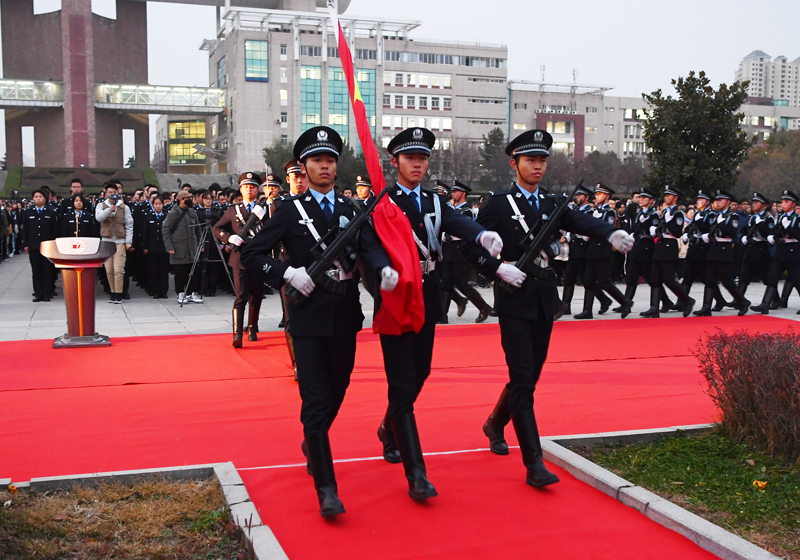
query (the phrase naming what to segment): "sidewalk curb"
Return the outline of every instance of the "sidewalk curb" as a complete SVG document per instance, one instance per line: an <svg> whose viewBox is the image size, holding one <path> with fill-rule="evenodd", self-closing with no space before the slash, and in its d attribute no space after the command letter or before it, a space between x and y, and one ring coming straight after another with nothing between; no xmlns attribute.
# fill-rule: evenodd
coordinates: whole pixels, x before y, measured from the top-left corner
<svg viewBox="0 0 800 560"><path fill-rule="evenodd" d="M246 540L251 545L257 560L288 560L288 557L269 527L263 524L256 508L250 498L244 483L232 462L222 463L162 468L121 471L52 477L33 478L28 482L15 483L18 488L27 489L35 493L41 493L63 489L70 489L76 485L95 486L102 483L115 482L126 484L162 478L172 481L206 479L216 478L220 484L231 516ZM0 489L7 489L12 479L0 479Z"/></svg>
<svg viewBox="0 0 800 560"><path fill-rule="evenodd" d="M589 446L604 443L618 443L652 441L659 437L674 435L679 431L689 433L700 433L713 428L713 424L665 428L658 430L643 430L542 438L542 445L545 459L569 472L573 476L628 506L632 507L655 522L684 536L705 550L725 560L779 560L779 557L643 488L635 485L568 449L564 445Z"/></svg>

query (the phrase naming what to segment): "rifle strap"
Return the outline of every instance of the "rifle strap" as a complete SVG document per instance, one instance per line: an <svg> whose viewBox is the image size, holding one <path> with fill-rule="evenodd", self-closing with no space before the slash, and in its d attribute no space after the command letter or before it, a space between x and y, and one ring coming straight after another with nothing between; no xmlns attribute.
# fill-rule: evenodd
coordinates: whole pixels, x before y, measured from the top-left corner
<svg viewBox="0 0 800 560"><path fill-rule="evenodd" d="M307 227L317 243L320 243L320 247L324 250L327 249L326 244L321 242L321 237L318 231L314 225L313 220L308 215L300 200L296 198L293 202L302 218L299 223L304 225ZM343 268L338 260L334 260L334 266L338 271L343 272Z"/></svg>
<svg viewBox="0 0 800 560"><path fill-rule="evenodd" d="M511 207L515 214L511 215L512 219L519 221L520 225L525 233L527 235L530 230L529 226L526 221L525 216L521 212L516 202L511 194L507 194L506 196L508 200Z"/></svg>

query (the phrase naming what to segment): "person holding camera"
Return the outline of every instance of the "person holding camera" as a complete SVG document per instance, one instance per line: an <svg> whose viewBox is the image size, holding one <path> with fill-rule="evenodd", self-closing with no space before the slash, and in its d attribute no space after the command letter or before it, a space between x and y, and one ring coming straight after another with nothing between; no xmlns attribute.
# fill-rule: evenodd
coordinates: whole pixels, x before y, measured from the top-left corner
<svg viewBox="0 0 800 560"><path fill-rule="evenodd" d="M178 303L203 303L202 295L198 293L199 276L195 275L191 280L191 284L187 287L193 261L199 245L201 233L198 217L193 207L192 196L190 192L181 190L177 195L177 204L172 207L165 220L162 227L163 242L170 256L170 263L173 267L175 274L175 288Z"/></svg>
<svg viewBox="0 0 800 560"><path fill-rule="evenodd" d="M107 198L95 208L95 219L100 225L100 235L103 240L110 241L116 245L116 253L104 264L108 279L110 295L109 303L121 304L124 285L125 265L127 258L127 252L131 250L133 239L133 218L129 207L125 204L117 184L113 182L109 182L104 185Z"/></svg>
<svg viewBox="0 0 800 560"><path fill-rule="evenodd" d="M202 262L197 264L200 266L202 275L201 290L203 296L216 297L217 281L222 267L219 254L214 245L216 241L212 235L206 235L204 245ZM206 227L210 229L220 220L223 211L214 200L211 190L203 190L200 194L201 205L196 211L202 232Z"/></svg>

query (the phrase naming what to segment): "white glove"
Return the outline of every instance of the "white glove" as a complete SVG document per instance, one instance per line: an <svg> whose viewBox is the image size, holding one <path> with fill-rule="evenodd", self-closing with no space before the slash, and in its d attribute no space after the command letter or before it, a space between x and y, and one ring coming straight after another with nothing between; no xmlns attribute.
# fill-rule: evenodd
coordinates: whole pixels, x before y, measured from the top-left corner
<svg viewBox="0 0 800 560"><path fill-rule="evenodd" d="M399 280L399 273L389 266L385 266L381 271L381 280L380 289L383 291L389 292L393 290L397 285Z"/></svg>
<svg viewBox="0 0 800 560"><path fill-rule="evenodd" d="M239 236L235 234L229 237L228 242L230 244L236 245L237 247L240 246L245 243L243 239Z"/></svg>
<svg viewBox="0 0 800 560"><path fill-rule="evenodd" d="M686 244L690 243L689 242L689 237L688 233L684 233L681 238L683 243Z"/></svg>
<svg viewBox="0 0 800 560"><path fill-rule="evenodd" d="M266 214L266 208L258 204L257 203L254 207L252 212L257 215L258 219L261 221Z"/></svg>
<svg viewBox="0 0 800 560"><path fill-rule="evenodd" d="M496 232L490 231L484 231L481 235L479 240L484 249L486 249L495 259L501 254L503 246L502 238Z"/></svg>
<svg viewBox="0 0 800 560"><path fill-rule="evenodd" d="M710 243L710 238L708 233L704 233L706 234L702 234L701 238L704 243Z"/></svg>
<svg viewBox="0 0 800 560"><path fill-rule="evenodd" d="M496 274L500 279L513 286L520 287L527 277L526 274L511 264L502 263L497 269Z"/></svg>
<svg viewBox="0 0 800 560"><path fill-rule="evenodd" d="M747 236L743 236L741 239L741 241L743 245L747 245L748 241L748 240Z"/></svg>
<svg viewBox="0 0 800 560"><path fill-rule="evenodd" d="M651 236L654 237L655 237L657 232L657 228L654 226L650 226L649 231Z"/></svg>
<svg viewBox="0 0 800 560"><path fill-rule="evenodd" d="M634 244L634 237L622 230L617 230L612 233L608 239L612 246L619 252L625 254L631 250Z"/></svg>
<svg viewBox="0 0 800 560"><path fill-rule="evenodd" d="M305 267L296 268L288 267L283 277L286 282L287 282L295 288L302 294L307 297L311 294L315 287L315 285L313 281L306 271Z"/></svg>
<svg viewBox="0 0 800 560"><path fill-rule="evenodd" d="M770 244L773 245L775 244L775 239L774 235L768 235L767 239Z"/></svg>

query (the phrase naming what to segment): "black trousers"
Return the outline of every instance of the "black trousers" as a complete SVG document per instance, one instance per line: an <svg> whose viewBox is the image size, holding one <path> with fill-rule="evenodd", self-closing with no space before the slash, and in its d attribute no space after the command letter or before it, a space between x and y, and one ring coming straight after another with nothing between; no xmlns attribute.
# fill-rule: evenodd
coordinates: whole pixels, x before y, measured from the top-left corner
<svg viewBox="0 0 800 560"><path fill-rule="evenodd" d="M186 285L189 280L192 264L188 264L177 264L173 266L175 276L174 281L176 294L181 294L186 288L186 293L189 294L198 290L200 275L199 271L196 270L187 289Z"/></svg>
<svg viewBox="0 0 800 560"><path fill-rule="evenodd" d="M584 288L591 290L598 291L602 289L608 292L616 289L611 279L611 274L613 261L610 257L609 259L589 260L586 261L586 269L584 281Z"/></svg>
<svg viewBox="0 0 800 560"><path fill-rule="evenodd" d="M532 409L534 400L534 391L546 359L554 322L546 319L536 320L530 320L500 315L499 320L502 346L504 350L509 373L509 382L506 386L509 398L509 410L512 415L523 413Z"/></svg>
<svg viewBox="0 0 800 560"><path fill-rule="evenodd" d="M470 274L470 265L465 261L459 262L443 262L441 270L442 290L445 292L450 292L455 288L468 298L478 309L483 309L488 306L477 290L468 283ZM445 306L449 307L450 300L444 302Z"/></svg>
<svg viewBox="0 0 800 560"><path fill-rule="evenodd" d="M579 281L583 281L586 269L587 259L584 258L574 259L570 257L565 267L564 286L573 286Z"/></svg>
<svg viewBox="0 0 800 560"><path fill-rule="evenodd" d="M389 402L388 411L389 417L413 413L416 399L430 373L435 331L435 321L426 321L419 333L408 332L398 336L390 335L380 335L381 344L388 385L388 396Z"/></svg>
<svg viewBox="0 0 800 560"><path fill-rule="evenodd" d="M739 278L739 286L750 283L755 280L759 280L766 285L769 283L769 275L771 268L771 261L752 262L752 261L745 260L741 266Z"/></svg>
<svg viewBox="0 0 800 560"><path fill-rule="evenodd" d="M46 257L42 256L38 249L29 249L29 259L32 271L32 280L35 297L41 298L45 298L50 296L55 280L55 269L51 262Z"/></svg>
<svg viewBox="0 0 800 560"><path fill-rule="evenodd" d="M168 253L161 254L149 253L147 255L149 275L149 287L153 294L157 296L167 296L169 289L169 266L170 262Z"/></svg>
<svg viewBox="0 0 800 560"><path fill-rule="evenodd" d="M769 270L767 285L777 289L777 285L783 274L784 270L788 272L788 280L800 293L800 262L793 262L773 260L770 265Z"/></svg>
<svg viewBox="0 0 800 560"><path fill-rule="evenodd" d="M706 271L706 287L715 287L719 281L727 291L731 293L737 303L742 303L744 299L738 289L734 281L735 270L737 266L735 262L707 262Z"/></svg>
<svg viewBox="0 0 800 560"><path fill-rule="evenodd" d="M668 288L680 299L684 301L688 299L687 293L683 289L677 278L677 270L678 260L671 260L665 261L657 260L653 260L651 278L652 282L651 286L659 286L662 284Z"/></svg>
<svg viewBox="0 0 800 560"><path fill-rule="evenodd" d="M294 337L299 388L302 401L301 410L301 420L305 433L328 430L337 415L345 396L354 364L356 349L356 332L334 337Z"/></svg>
<svg viewBox="0 0 800 560"><path fill-rule="evenodd" d="M264 293L264 285L262 280L255 274L245 269L239 268L232 269L236 296L233 307L241 310L243 316L245 306L249 304L251 311L260 309L261 303ZM199 278L200 274L195 275Z"/></svg>
<svg viewBox="0 0 800 560"><path fill-rule="evenodd" d="M652 261L643 262L639 262L629 259L626 263L626 269L625 282L628 287L633 287L638 286L639 279L642 278L649 284L651 283Z"/></svg>
<svg viewBox="0 0 800 560"><path fill-rule="evenodd" d="M705 260L691 260L687 258L686 261L685 271L683 281L684 284L690 287L696 280L705 283L707 274L706 273L707 266Z"/></svg>

